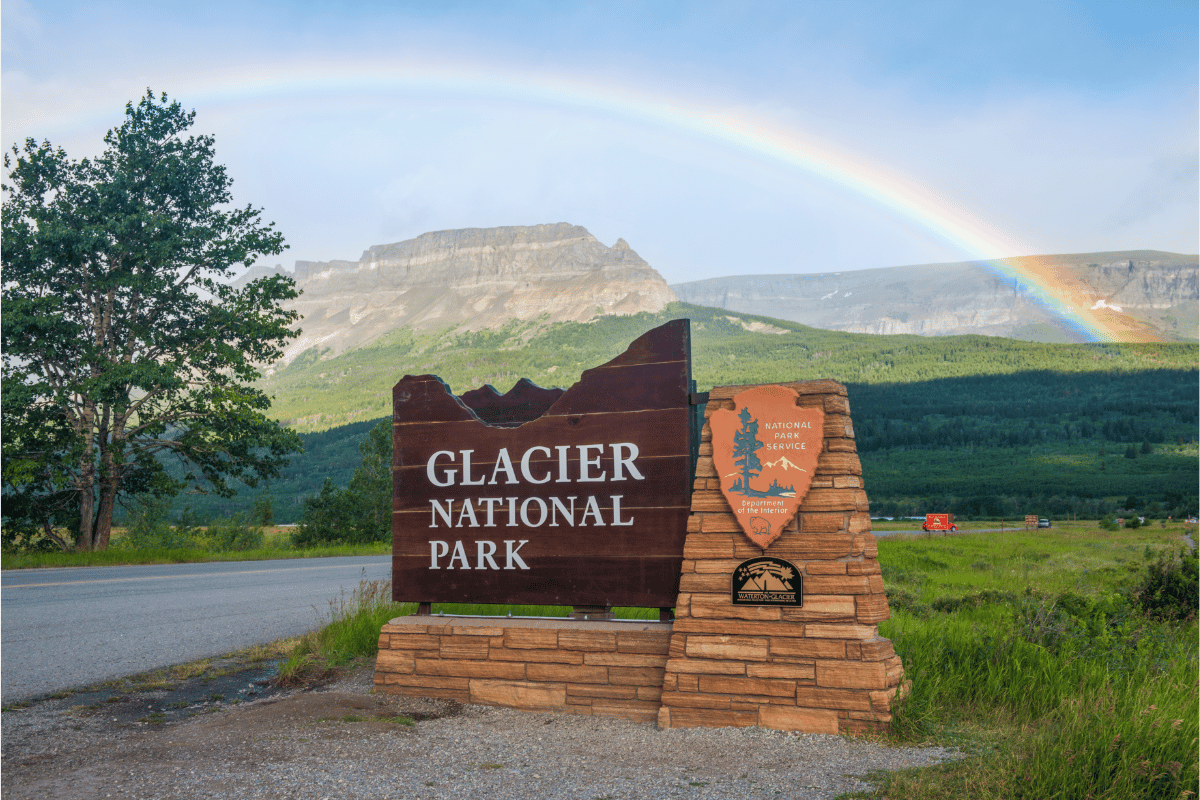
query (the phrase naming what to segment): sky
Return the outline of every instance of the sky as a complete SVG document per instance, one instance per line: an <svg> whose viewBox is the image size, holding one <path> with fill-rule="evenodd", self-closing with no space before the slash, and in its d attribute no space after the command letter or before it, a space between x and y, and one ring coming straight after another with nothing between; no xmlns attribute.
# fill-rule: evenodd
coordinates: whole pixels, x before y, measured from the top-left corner
<svg viewBox="0 0 1200 800"><path fill-rule="evenodd" d="M1196 2L949 2L752 2L465 2L86 2L6 0L0 8L0 118L4 146L46 138L78 159L101 151L104 131L121 124L125 104L152 88L196 111L195 132L216 135L218 161L228 166L237 205L253 204L282 231L290 247L278 261L357 259L365 248L445 229L565 222L584 226L607 246L622 237L671 283L736 274L812 273L1023 255L1145 249L1198 252L1198 8Z"/></svg>

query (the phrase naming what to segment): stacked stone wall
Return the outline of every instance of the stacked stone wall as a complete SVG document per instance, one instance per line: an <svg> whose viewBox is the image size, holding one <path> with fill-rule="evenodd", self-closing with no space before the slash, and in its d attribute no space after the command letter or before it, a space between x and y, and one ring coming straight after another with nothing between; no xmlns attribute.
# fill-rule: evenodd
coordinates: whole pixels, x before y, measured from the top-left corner
<svg viewBox="0 0 1200 800"><path fill-rule="evenodd" d="M890 722L892 705L903 680L903 668L889 640L879 637L877 623L890 617L850 417L846 388L832 380L784 384L799 391L798 405L824 409L824 444L809 491L784 533L763 552L745 536L722 492L713 462L711 426L704 424L671 644L665 674L659 724L663 727L716 726L753 726L831 734L875 730ZM733 605L731 595L731 575L742 561L766 554L796 565L804 581L802 608ZM733 397L751 386L719 387L710 392L706 416L719 409L734 409Z"/></svg>
<svg viewBox="0 0 1200 800"><path fill-rule="evenodd" d="M657 719L670 637L670 623L631 621L581 621L550 619L416 616L397 618L382 627L374 682L378 691L411 696L434 697L527 710L604 716L649 721Z"/></svg>

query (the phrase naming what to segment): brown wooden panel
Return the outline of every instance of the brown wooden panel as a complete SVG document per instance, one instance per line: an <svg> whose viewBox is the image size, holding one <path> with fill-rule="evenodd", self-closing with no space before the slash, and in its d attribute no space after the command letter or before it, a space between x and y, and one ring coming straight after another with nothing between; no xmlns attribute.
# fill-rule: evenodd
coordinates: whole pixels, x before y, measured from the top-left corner
<svg viewBox="0 0 1200 800"><path fill-rule="evenodd" d="M446 527L441 517L435 518L429 510L394 513L393 553L397 555L421 555L430 562L430 540L463 541L472 562L476 561L476 541L484 540L498 543L498 554L504 554L504 540L528 541L519 551L525 561L566 553L577 557L631 555L677 555L682 560L686 524L678 525L680 517L687 518L687 507L628 509L622 507L622 515L637 519L634 526L612 526L607 509L602 509L605 526L592 526L590 514L588 526L574 527L543 525L537 528L519 524L511 527L497 514L496 527L486 527L480 514L480 527ZM429 527L435 520L438 527Z"/></svg>
<svg viewBox="0 0 1200 800"><path fill-rule="evenodd" d="M558 388L543 388L522 377L506 394L500 395L490 384L464 393L458 398L483 421L492 425L518 425L541 417L563 394L565 390Z"/></svg>
<svg viewBox="0 0 1200 800"><path fill-rule="evenodd" d="M513 496L547 498L575 496L578 503L586 502L586 496L593 495L607 497L613 494L623 495L622 506L688 506L690 495L687 485L678 479L690 467L687 454L665 457L639 458L635 465L644 479L638 481L626 472L623 481L585 482L573 481L562 483L556 481L560 468L557 460L530 460L530 471L535 478L540 479L549 475L551 479L545 483L531 485L523 479L519 457L513 465L518 481L515 485L507 482L507 474L502 470L497 473L497 482L480 485L463 485L461 481L461 463L456 463L458 480L453 486L435 487L429 484L425 465L397 468L394 481L393 506L395 510L430 509L430 498L441 501ZM479 464L472 460L473 477L491 479L493 464ZM578 475L578 458L568 462L567 475ZM438 462L438 474L442 473L451 465L443 459ZM611 467L605 467L611 478Z"/></svg>
<svg viewBox="0 0 1200 800"><path fill-rule="evenodd" d="M673 606L677 597L680 559L668 557L581 557L561 555L544 559L517 574L487 570L429 570L428 557L394 555L393 560L393 596L400 602L440 602L665 607Z"/></svg>
<svg viewBox="0 0 1200 800"><path fill-rule="evenodd" d="M440 450L455 452L472 448L474 463L494 463L500 448L507 448L510 456L519 459L526 449L538 445L548 447L556 454L555 447L563 444L572 448L571 456L578 458L575 447L591 444L607 444L631 441L638 445L639 457L688 454L688 408L675 408L619 413L597 413L563 416L547 416L515 428L493 427L473 419L446 422L425 420L395 426L396 452L393 461L395 467L425 466L430 456Z"/></svg>
<svg viewBox="0 0 1200 800"><path fill-rule="evenodd" d="M407 376L394 388L393 593L398 601L673 606L676 600L690 500L690 340L687 320L676 320L637 338L627 351L603 366L586 371L580 381L565 392L538 388L524 379L503 397L487 386L456 398L436 376ZM644 478L638 480L626 469L624 480L614 480L614 444L633 443L639 451L632 464ZM588 447L589 473L604 480L582 481L580 447ZM471 450L470 484L464 484L463 450ZM511 483L499 455L505 449L517 482ZM529 451L532 482L525 478L520 462ZM440 451L448 452L435 462L433 482L427 468L431 457ZM603 524L586 511L593 496ZM575 496L573 523L553 499L570 509ZM431 553L437 553L439 569L431 569ZM622 461L630 462L630 449L621 449ZM621 497L618 517L613 496ZM567 480L559 482L564 465Z"/></svg>

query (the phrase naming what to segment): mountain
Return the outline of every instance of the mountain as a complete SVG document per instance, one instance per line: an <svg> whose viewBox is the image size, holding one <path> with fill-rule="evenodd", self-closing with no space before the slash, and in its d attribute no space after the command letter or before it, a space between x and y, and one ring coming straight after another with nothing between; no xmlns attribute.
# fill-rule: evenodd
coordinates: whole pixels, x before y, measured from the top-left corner
<svg viewBox="0 0 1200 800"><path fill-rule="evenodd" d="M937 336L971 333L1045 342L1079 341L1079 337L1029 294L977 261L895 267L834 273L730 276L671 285L682 302L784 319L823 329L867 333ZM1015 270L1055 282L1094 309L1103 309L1107 323L1127 333L1126 340L1195 341L1198 337L1198 256L1152 251L1118 252L1018 257L1003 260Z"/></svg>
<svg viewBox="0 0 1200 800"><path fill-rule="evenodd" d="M427 233L407 241L369 247L357 261L297 262L293 276L302 295L290 305L302 314L301 335L289 346L282 363L289 363L299 354L315 346L323 359L363 346L396 329L475 331L496 328L514 321L584 321L606 314L627 315L644 311L657 312L676 299L660 275L620 238L611 248L602 244L583 227L562 223L532 226L452 230ZM238 283L283 270L259 267L243 276Z"/></svg>
<svg viewBox="0 0 1200 800"><path fill-rule="evenodd" d="M396 331L368 345L322 361L311 351L264 380L261 387L277 399L270 412L303 434L306 448L271 486L277 520L297 521L303 498L319 492L326 477L343 487L362 458L357 444L391 410L392 386L406 374L438 374L457 395L490 383L503 393L524 377L541 386L569 387L586 370L610 360L644 332L677 317L691 319L693 375L701 392L712 387L829 378L847 383L856 437L873 512L893 516L938 511L970 514L1098 515L1123 508L1128 496L1168 504L1154 513L1167 514L1186 496L1194 506L1197 481L1197 366L1200 344L1049 344L979 336L891 336L828 331L711 308L672 304L662 312L603 316L586 323L556 323L531 333L515 323L503 328L461 333ZM246 488L235 498L181 498L209 518L249 510L258 491Z"/></svg>

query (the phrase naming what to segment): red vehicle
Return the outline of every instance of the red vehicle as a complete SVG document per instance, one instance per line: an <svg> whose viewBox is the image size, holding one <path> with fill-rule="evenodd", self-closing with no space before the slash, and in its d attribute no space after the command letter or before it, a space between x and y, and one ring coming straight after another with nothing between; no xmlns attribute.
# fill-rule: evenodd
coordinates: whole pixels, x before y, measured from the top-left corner
<svg viewBox="0 0 1200 800"><path fill-rule="evenodd" d="M932 531L957 531L957 527L954 522L954 514L927 514L925 518L925 522L922 529L927 532Z"/></svg>

